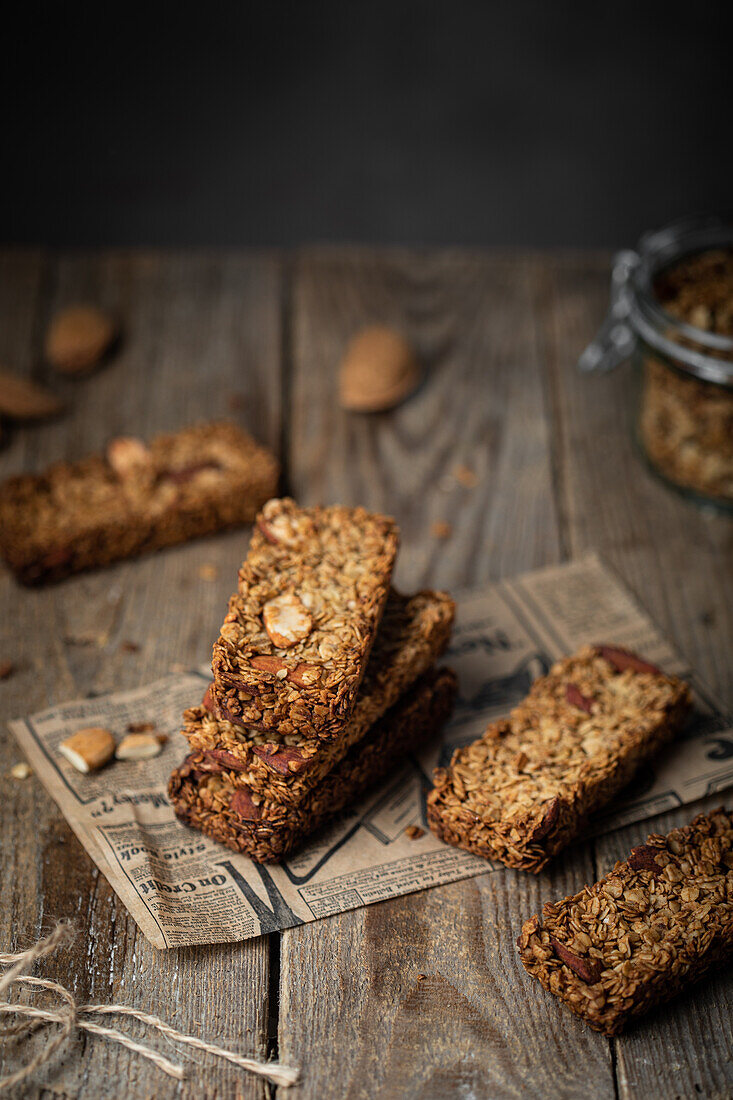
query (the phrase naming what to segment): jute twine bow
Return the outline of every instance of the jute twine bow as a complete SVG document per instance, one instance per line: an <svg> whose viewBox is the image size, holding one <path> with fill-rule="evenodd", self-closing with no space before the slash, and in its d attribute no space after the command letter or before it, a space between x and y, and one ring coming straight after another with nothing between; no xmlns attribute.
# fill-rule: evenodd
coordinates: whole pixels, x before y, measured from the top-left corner
<svg viewBox="0 0 733 1100"><path fill-rule="evenodd" d="M185 1076L184 1068L118 1030L94 1022L87 1017L95 1015L121 1015L131 1017L149 1026L169 1039L194 1049L218 1056L241 1068L283 1086L292 1086L298 1079L300 1070L275 1063L264 1063L235 1053L181 1032L157 1017L123 1005L77 1005L73 995L60 983L25 975L33 964L73 939L74 931L68 924L60 922L51 934L26 950L16 954L0 953L0 966L9 967L0 977L0 997L4 996L14 983L32 990L43 990L56 994L60 1002L54 1009L0 1000L0 1015L21 1017L20 1021L0 1027L0 1037L21 1039L29 1036L45 1024L58 1025L58 1030L29 1062L14 1073L0 1079L0 1090L8 1089L23 1082L71 1040L77 1029L112 1040L150 1061L167 1074L181 1081Z"/></svg>

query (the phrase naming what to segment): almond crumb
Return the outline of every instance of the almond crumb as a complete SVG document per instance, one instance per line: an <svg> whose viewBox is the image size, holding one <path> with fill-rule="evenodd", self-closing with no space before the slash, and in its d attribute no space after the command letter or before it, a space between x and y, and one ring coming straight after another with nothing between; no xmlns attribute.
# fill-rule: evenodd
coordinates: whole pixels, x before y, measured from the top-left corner
<svg viewBox="0 0 733 1100"><path fill-rule="evenodd" d="M15 666L10 660L0 661L0 680L8 679L15 671Z"/></svg>
<svg viewBox="0 0 733 1100"><path fill-rule="evenodd" d="M20 780L24 780L30 777L33 773L29 765L25 762L18 762L11 768L10 775L15 779Z"/></svg>
<svg viewBox="0 0 733 1100"><path fill-rule="evenodd" d="M141 647L138 643L128 640L124 640L121 645L121 651L128 653L136 653L140 651Z"/></svg>
<svg viewBox="0 0 733 1100"><path fill-rule="evenodd" d="M198 575L200 579L207 581L213 581L217 579L218 575L218 570L216 566L210 563L203 563L198 570Z"/></svg>
<svg viewBox="0 0 733 1100"><path fill-rule="evenodd" d="M415 825L409 825L404 830L409 839L418 839L425 835L425 830Z"/></svg>
<svg viewBox="0 0 733 1100"><path fill-rule="evenodd" d="M476 487L478 483L478 478L475 472L465 465L459 464L454 469L454 477L463 487L471 489Z"/></svg>
<svg viewBox="0 0 733 1100"><path fill-rule="evenodd" d="M142 721L140 722L128 723L126 728L128 733L140 733L151 732L156 729L155 723L150 721Z"/></svg>
<svg viewBox="0 0 733 1100"><path fill-rule="evenodd" d="M432 524L431 531L433 537L440 539L448 539L452 533L452 525L444 521L437 521Z"/></svg>

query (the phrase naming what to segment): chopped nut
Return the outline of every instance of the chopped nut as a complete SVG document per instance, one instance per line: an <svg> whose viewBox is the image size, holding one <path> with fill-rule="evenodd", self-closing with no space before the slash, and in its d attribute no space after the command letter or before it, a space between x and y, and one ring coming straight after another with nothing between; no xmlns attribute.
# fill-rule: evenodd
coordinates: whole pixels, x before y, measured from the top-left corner
<svg viewBox="0 0 733 1100"><path fill-rule="evenodd" d="M59 745L59 750L78 771L86 773L99 769L111 759L115 751L115 740L110 731L101 727L91 727L79 730Z"/></svg>
<svg viewBox="0 0 733 1100"><path fill-rule="evenodd" d="M140 644L129 640L126 640L121 643L121 651L128 653L134 653L139 652L141 648Z"/></svg>
<svg viewBox="0 0 733 1100"><path fill-rule="evenodd" d="M117 475L123 479L134 476L150 466L151 458L149 450L142 440L132 437L119 437L111 441L107 448L107 460Z"/></svg>
<svg viewBox="0 0 733 1100"><path fill-rule="evenodd" d="M432 524L431 532L434 537L440 539L446 539L450 537L452 533L452 526L450 523L443 521L437 521Z"/></svg>
<svg viewBox="0 0 733 1100"><path fill-rule="evenodd" d="M0 662L0 680L4 680L10 678L15 671L15 665L9 659L4 661Z"/></svg>
<svg viewBox="0 0 733 1100"><path fill-rule="evenodd" d="M568 683L565 694L568 703L590 714L593 701L591 697L583 695L575 684Z"/></svg>
<svg viewBox="0 0 733 1100"><path fill-rule="evenodd" d="M409 839L418 839L425 835L425 830L415 825L409 825L404 830Z"/></svg>
<svg viewBox="0 0 733 1100"><path fill-rule="evenodd" d="M304 640L311 632L313 620L300 600L293 594L286 593L268 602L263 609L263 622L268 635L275 646L282 648L289 648Z"/></svg>
<svg viewBox="0 0 733 1100"><path fill-rule="evenodd" d="M115 755L118 760L139 760L151 758L156 756L162 751L162 745L159 738L147 733L130 733L124 737L117 747Z"/></svg>
<svg viewBox="0 0 733 1100"><path fill-rule="evenodd" d="M24 780L30 777L33 773L29 765L25 762L18 762L11 768L10 775L15 779Z"/></svg>

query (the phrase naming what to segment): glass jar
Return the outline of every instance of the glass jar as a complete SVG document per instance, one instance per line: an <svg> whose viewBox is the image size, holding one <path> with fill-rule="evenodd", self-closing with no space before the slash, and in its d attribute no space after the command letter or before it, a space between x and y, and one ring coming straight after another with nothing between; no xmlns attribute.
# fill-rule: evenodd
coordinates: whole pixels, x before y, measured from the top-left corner
<svg viewBox="0 0 733 1100"><path fill-rule="evenodd" d="M610 311L598 335L581 356L578 365L584 371L607 371L629 357L634 361L634 426L636 438L651 468L669 484L697 500L733 510L733 222L715 218L695 218L643 235L635 251L620 252L613 261Z"/></svg>

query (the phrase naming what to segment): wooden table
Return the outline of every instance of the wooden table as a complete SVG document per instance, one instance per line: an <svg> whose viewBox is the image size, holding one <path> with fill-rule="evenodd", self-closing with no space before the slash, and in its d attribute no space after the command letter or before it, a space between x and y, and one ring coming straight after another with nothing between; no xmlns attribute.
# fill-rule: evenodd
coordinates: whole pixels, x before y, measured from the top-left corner
<svg viewBox="0 0 733 1100"><path fill-rule="evenodd" d="M95 450L116 432L146 435L202 418L232 414L283 456L286 489L303 502L359 503L395 514L404 534L397 579L401 587L474 585L597 549L712 686L733 704L733 522L685 504L646 473L633 450L626 421L627 369L591 380L575 373L574 360L603 317L608 299L608 255L361 250L337 248L288 253L103 253L54 255L20 250L0 253L0 363L44 379L40 363L43 332L54 309L74 300L100 300L124 318L125 338L117 358L90 379L51 383L70 400L69 414L53 424L14 431L0 455L2 475ZM645 823L573 848L539 878L503 871L364 908L241 945L163 952L150 948L36 781L7 777L19 754L5 731L1 747L0 945L25 945L63 916L81 929L75 945L41 972L63 977L81 1000L125 1002L161 1013L182 1029L302 1066L303 1085L287 1093L291 1098L614 1097L730 1096L733 1091L733 981L722 972L615 1042L596 1035L558 1007L521 969L513 943L521 923L547 899L574 891L606 870L649 830ZM17 661L18 673L0 685L2 720L77 696L139 685L180 665L207 661L246 541L240 531L36 591L20 590L6 573L0 577L0 657ZM42 1095L78 1097L263 1096L269 1087L204 1058L182 1087L103 1039L79 1040ZM335 367L350 332L372 319L403 326L418 347L429 376L417 396L391 414L363 418L341 412L335 399ZM440 481L460 461L478 472L478 487L447 492ZM690 818L690 808L655 821L661 831ZM435 520L450 522L453 536L441 542L430 535ZM219 568L214 582L198 576L203 563Z"/></svg>

